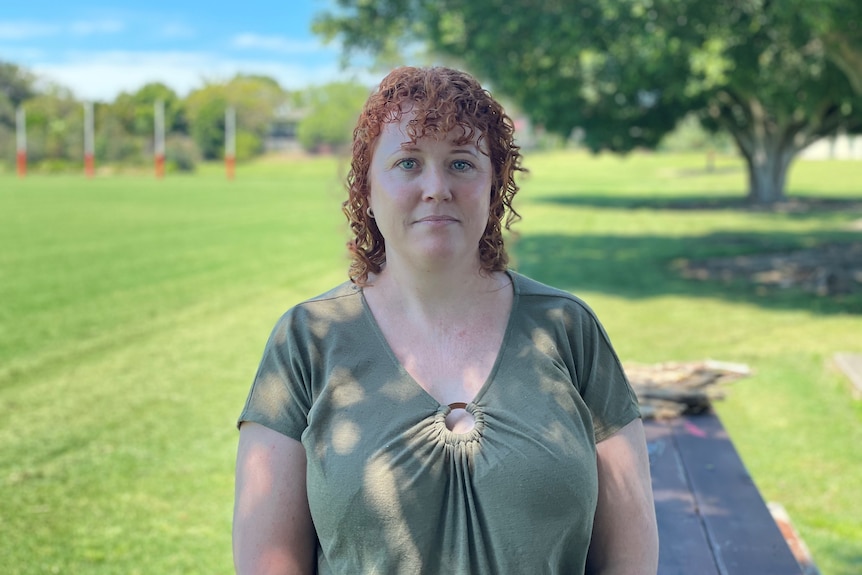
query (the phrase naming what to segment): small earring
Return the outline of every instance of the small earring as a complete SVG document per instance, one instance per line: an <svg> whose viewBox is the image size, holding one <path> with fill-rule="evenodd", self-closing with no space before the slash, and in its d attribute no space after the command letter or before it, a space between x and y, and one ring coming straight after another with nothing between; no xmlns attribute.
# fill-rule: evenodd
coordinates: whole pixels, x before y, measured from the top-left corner
<svg viewBox="0 0 862 575"><path fill-rule="evenodd" d="M369 218L374 219L375 217L373 211L370 206L366 208L366 214L367 214Z"/></svg>

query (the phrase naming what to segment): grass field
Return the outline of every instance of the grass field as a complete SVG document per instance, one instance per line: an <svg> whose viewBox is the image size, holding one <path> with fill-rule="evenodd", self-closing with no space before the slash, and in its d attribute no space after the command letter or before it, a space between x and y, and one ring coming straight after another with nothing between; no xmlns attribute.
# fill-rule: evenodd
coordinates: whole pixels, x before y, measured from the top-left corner
<svg viewBox="0 0 862 575"><path fill-rule="evenodd" d="M231 574L230 529L237 417L271 326L286 308L343 280L346 268L339 162L326 158L241 165L235 182L225 182L220 167L204 167L197 176L175 176L159 182L147 177L118 176L86 180L80 176L0 177L0 561L3 573ZM860 209L782 213L744 211L733 200L743 195L745 173L737 159L723 158L714 172L705 173L701 156L636 155L625 159L560 153L527 156L530 173L516 204L523 217L514 251L517 270L580 295L597 309L624 360L646 362L712 358L749 364L755 375L735 383L717 409L764 496L786 506L825 575L850 575L862 572L862 403L852 401L848 383L829 361L836 351L862 352L862 297L828 300L794 291L764 292L748 287L681 280L672 269L674 260L782 249L860 237L844 228L862 217ZM792 196L862 198L862 162L808 162L796 164L789 177Z"/></svg>

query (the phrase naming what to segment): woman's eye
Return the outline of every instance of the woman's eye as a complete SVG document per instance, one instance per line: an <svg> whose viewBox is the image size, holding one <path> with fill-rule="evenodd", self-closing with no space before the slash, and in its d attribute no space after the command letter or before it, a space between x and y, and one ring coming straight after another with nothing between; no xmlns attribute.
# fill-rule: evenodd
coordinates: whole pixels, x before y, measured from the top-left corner
<svg viewBox="0 0 862 575"><path fill-rule="evenodd" d="M463 171L467 170L473 166L467 161L463 160L455 160L452 164L453 169L457 171Z"/></svg>
<svg viewBox="0 0 862 575"><path fill-rule="evenodd" d="M412 159L404 159L397 164L402 168L406 170L412 170L416 168L417 164L416 160Z"/></svg>

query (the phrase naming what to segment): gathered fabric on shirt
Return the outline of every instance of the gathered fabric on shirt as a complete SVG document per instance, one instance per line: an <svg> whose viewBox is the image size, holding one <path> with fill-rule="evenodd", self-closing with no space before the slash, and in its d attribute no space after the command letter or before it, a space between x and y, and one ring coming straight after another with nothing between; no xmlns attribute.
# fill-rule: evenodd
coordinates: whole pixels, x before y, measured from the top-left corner
<svg viewBox="0 0 862 575"><path fill-rule="evenodd" d="M510 271L514 292L511 313L498 357L483 387L465 408L474 416L474 427L464 434L447 430L444 417L451 411L426 392L399 363L375 321L360 288L349 282L289 310L279 321L271 335L239 422L254 421L302 442L306 452L308 501L318 538L318 574L583 574L596 506L598 486L595 446L639 416L637 401L606 334L591 309L579 298Z"/></svg>

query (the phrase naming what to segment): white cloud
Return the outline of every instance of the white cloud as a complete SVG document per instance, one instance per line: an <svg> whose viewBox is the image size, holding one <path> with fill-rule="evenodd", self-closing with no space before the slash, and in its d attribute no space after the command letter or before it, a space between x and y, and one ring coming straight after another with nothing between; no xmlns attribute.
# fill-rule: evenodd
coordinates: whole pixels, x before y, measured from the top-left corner
<svg viewBox="0 0 862 575"><path fill-rule="evenodd" d="M336 63L322 66L314 63L288 63L276 60L246 60L225 58L217 54L198 52L138 52L116 51L112 52L82 52L70 54L63 63L34 62L29 67L36 73L53 80L71 89L78 98L105 101L112 101L121 91L134 92L148 82L163 82L182 95L202 86L206 80L215 81L226 80L238 73L261 74L275 78L284 88L297 89L312 85L317 85L349 77L352 73L340 70ZM360 81L368 81L367 75L353 74L359 77Z"/></svg>
<svg viewBox="0 0 862 575"><path fill-rule="evenodd" d="M99 34L113 34L121 32L125 29L125 23L118 20L95 20L93 21L77 21L71 22L68 26L68 31L77 36L89 36Z"/></svg>
<svg viewBox="0 0 862 575"><path fill-rule="evenodd" d="M75 21L65 24L39 22L22 20L23 21L0 21L0 40L8 40L17 41L60 36L64 34L71 34L77 36L90 36L100 34L114 34L125 30L125 23L118 20L94 20L90 21L84 20Z"/></svg>
<svg viewBox="0 0 862 575"><path fill-rule="evenodd" d="M197 31L192 27L180 22L171 22L163 25L158 31L158 35L165 38L179 39L184 38L192 38L197 36Z"/></svg>
<svg viewBox="0 0 862 575"><path fill-rule="evenodd" d="M50 78L71 89L81 99L112 100L122 91L134 91L149 82L164 82L179 92L185 93L199 83L201 78L200 70L205 67L203 59L193 54L179 53L158 53L142 54L126 52L108 52L110 53L75 54L63 62L41 63L34 63L31 68L39 75Z"/></svg>
<svg viewBox="0 0 862 575"><path fill-rule="evenodd" d="M29 62L35 61L46 56L45 48L33 46L23 46L19 44L6 43L0 45L0 59L21 65L25 67L29 68Z"/></svg>
<svg viewBox="0 0 862 575"><path fill-rule="evenodd" d="M231 41L231 44L234 48L263 50L285 54L304 54L330 50L319 42L315 41L299 41L280 36L268 36L249 33L245 33L234 36Z"/></svg>
<svg viewBox="0 0 862 575"><path fill-rule="evenodd" d="M51 36L55 35L61 32L61 26L54 24L49 24L27 21L0 21L0 40L23 40Z"/></svg>

